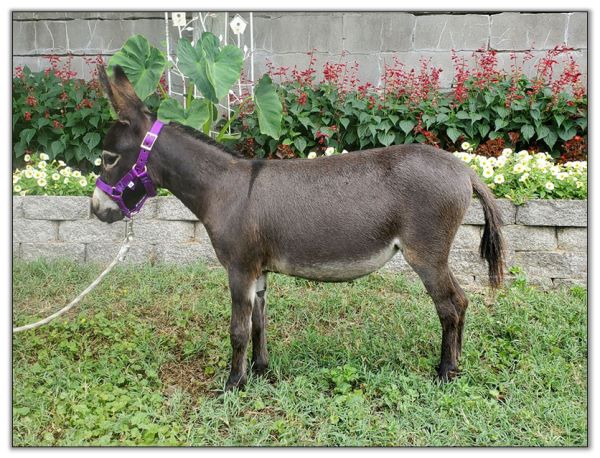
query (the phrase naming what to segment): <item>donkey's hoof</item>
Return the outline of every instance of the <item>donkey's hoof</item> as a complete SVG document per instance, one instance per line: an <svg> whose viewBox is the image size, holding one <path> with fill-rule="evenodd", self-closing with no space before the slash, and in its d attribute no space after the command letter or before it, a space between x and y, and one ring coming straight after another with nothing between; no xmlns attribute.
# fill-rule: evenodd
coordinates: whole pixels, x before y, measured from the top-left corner
<svg viewBox="0 0 600 458"><path fill-rule="evenodd" d="M441 367L437 368L437 380L442 383L446 383L451 381L459 376L459 372L458 368L446 368Z"/></svg>
<svg viewBox="0 0 600 458"><path fill-rule="evenodd" d="M265 376L269 370L268 365L269 364L263 363L258 363L254 362L251 369L253 374L259 376Z"/></svg>
<svg viewBox="0 0 600 458"><path fill-rule="evenodd" d="M226 383L224 392L229 392L235 389L241 390L245 385L247 380L246 376L240 377L233 377L231 375Z"/></svg>

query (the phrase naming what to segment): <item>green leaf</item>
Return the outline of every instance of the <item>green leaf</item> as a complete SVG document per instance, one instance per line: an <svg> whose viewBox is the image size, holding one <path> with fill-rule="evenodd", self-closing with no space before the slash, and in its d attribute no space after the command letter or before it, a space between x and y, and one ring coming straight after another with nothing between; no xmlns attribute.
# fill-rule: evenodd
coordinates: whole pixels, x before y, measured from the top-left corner
<svg viewBox="0 0 600 458"><path fill-rule="evenodd" d="M340 122L344 128L347 128L350 122L350 119L345 117L341 117L343 118L340 118Z"/></svg>
<svg viewBox="0 0 600 458"><path fill-rule="evenodd" d="M575 128L572 127L567 129L562 129L558 131L558 135L563 141L567 141L573 138L576 134L577 133Z"/></svg>
<svg viewBox="0 0 600 458"><path fill-rule="evenodd" d="M549 134L550 130L547 126L543 125L541 125L536 129L537 137L539 140L543 139Z"/></svg>
<svg viewBox="0 0 600 458"><path fill-rule="evenodd" d="M175 99L166 99L161 102L158 110L157 115L160 120L167 123L173 121L193 128L202 131L205 123L211 119L211 110L210 108L211 102L206 99L193 99L188 109L184 110L183 106Z"/></svg>
<svg viewBox="0 0 600 458"><path fill-rule="evenodd" d="M480 123L476 125L482 139L486 137L490 130L490 126L488 124L484 123Z"/></svg>
<svg viewBox="0 0 600 458"><path fill-rule="evenodd" d="M35 135L37 131L36 129L23 129L18 137L28 145L31 141L32 139Z"/></svg>
<svg viewBox="0 0 600 458"><path fill-rule="evenodd" d="M506 120L501 118L496 118L494 122L495 126L495 130L500 130L508 125L510 123Z"/></svg>
<svg viewBox="0 0 600 458"><path fill-rule="evenodd" d="M470 119L470 116L468 112L462 110L457 112L456 117L459 119L464 119L462 120Z"/></svg>
<svg viewBox="0 0 600 458"><path fill-rule="evenodd" d="M395 134L392 132L379 132L377 136L378 141L383 145L387 147L388 146L392 144L395 138Z"/></svg>
<svg viewBox="0 0 600 458"><path fill-rule="evenodd" d="M101 142L101 137L99 133L93 132L88 132L90 133L85 134L83 138L83 141L88 147L91 150L97 145ZM52 147L54 144L53 142Z"/></svg>
<svg viewBox="0 0 600 458"><path fill-rule="evenodd" d="M461 134L461 132L455 128L453 127L448 127L446 131L446 133L452 142L453 143L455 143Z"/></svg>
<svg viewBox="0 0 600 458"><path fill-rule="evenodd" d="M560 127L562 123L565 119L565 116L560 114L554 114L554 118L556 121L558 127Z"/></svg>
<svg viewBox="0 0 600 458"><path fill-rule="evenodd" d="M399 121L400 117L394 114L390 114L389 117L390 121L395 125Z"/></svg>
<svg viewBox="0 0 600 458"><path fill-rule="evenodd" d="M259 127L262 134L268 135L275 139L279 138L281 130L282 118L282 106L280 100L269 76L265 74L259 81L254 90L254 101L259 122Z"/></svg>
<svg viewBox="0 0 600 458"><path fill-rule="evenodd" d="M193 81L196 86L204 96L214 103L225 97L233 84L239 79L243 64L243 53L239 48L229 45L219 49L219 39L209 32L204 32L195 47L185 39L178 40L177 54L181 71Z"/></svg>
<svg viewBox="0 0 600 458"><path fill-rule="evenodd" d="M508 116L510 113L509 109L503 106L497 106L493 108L495 112L503 118L508 117Z"/></svg>
<svg viewBox="0 0 600 458"><path fill-rule="evenodd" d="M109 71L116 65L121 66L130 81L134 87L136 93L141 100L144 100L155 91L166 66L166 60L163 54L156 48L151 46L146 38L141 35L135 35L129 38L120 50L109 59Z"/></svg>
<svg viewBox="0 0 600 458"><path fill-rule="evenodd" d="M528 141L532 138L535 133L535 131L534 127L528 124L524 124L520 129L524 139Z"/></svg>
<svg viewBox="0 0 600 458"><path fill-rule="evenodd" d="M443 123L447 121L448 121L449 117L446 113L438 113L436 117L436 122L439 123Z"/></svg>
<svg viewBox="0 0 600 458"><path fill-rule="evenodd" d="M553 148L558 138L557 134L553 131L549 131L549 133L545 136L544 141L548 146L551 150Z"/></svg>
<svg viewBox="0 0 600 458"><path fill-rule="evenodd" d="M410 120L404 120L400 121L399 126L404 133L408 134L412 131L416 124L414 121Z"/></svg>
<svg viewBox="0 0 600 458"><path fill-rule="evenodd" d="M65 146L64 145L61 141L57 140L53 142L52 143L50 148L53 155L53 157L57 157L59 155L65 150Z"/></svg>
<svg viewBox="0 0 600 458"><path fill-rule="evenodd" d="M307 145L307 143L304 137L300 136L294 139L293 143L297 151L301 154L303 154L305 149Z"/></svg>

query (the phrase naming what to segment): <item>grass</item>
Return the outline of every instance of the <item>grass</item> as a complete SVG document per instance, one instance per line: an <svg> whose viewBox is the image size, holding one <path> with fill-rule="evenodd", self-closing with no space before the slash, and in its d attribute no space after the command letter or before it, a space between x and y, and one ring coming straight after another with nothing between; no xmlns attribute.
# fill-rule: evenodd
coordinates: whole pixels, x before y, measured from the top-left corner
<svg viewBox="0 0 600 458"><path fill-rule="evenodd" d="M269 276L268 331L271 371L267 378L250 377L245 390L219 395L228 374L230 306L224 271L199 265L188 267L126 267L117 269L70 315L38 330L13 336L13 446L78 445L312 445L377 446L587 446L587 290L578 287L546 293L527 286L523 280L500 293L493 304L480 293L470 293L461 377L442 386L432 379L438 362L441 330L433 305L421 285L395 274L375 274L349 284L322 284L275 275ZM19 326L48 314L66 304L100 272L99 267L62 262L13 263L13 320Z"/></svg>

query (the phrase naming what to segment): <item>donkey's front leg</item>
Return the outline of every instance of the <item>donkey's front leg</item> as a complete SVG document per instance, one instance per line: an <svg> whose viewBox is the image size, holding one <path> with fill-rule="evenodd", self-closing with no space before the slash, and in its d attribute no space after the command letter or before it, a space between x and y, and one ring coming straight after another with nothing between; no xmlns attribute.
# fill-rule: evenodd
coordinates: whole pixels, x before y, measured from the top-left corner
<svg viewBox="0 0 600 458"><path fill-rule="evenodd" d="M252 312L256 293L256 277L244 272L236 270L229 270L229 284L232 301L232 309L230 331L230 336L232 348L232 352L231 371L226 386L226 390L230 390L236 387L241 388L246 382L247 378L246 371L247 367L246 358L251 329Z"/></svg>

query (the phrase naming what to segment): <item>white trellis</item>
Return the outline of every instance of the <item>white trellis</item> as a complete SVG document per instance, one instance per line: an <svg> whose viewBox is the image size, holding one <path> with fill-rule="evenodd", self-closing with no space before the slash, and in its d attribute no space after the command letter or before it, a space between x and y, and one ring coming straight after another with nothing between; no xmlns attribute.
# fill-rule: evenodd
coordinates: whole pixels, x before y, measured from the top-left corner
<svg viewBox="0 0 600 458"><path fill-rule="evenodd" d="M178 39L190 39L194 45L203 33L209 31L217 35L222 45L234 45L240 48L243 53L244 66L242 73L246 72L246 81L238 80L226 99L225 103L219 103L219 109L223 111L229 120L232 113L232 100L234 106L242 100L245 90L253 96L254 86L254 41L253 12L247 13L247 19L236 13L231 19L228 12L213 13L209 12L199 12L195 13L175 12L171 13L165 12L165 24L166 52L168 60L171 65L167 71L167 83L169 95L181 98L183 104L186 109L189 81L179 69L176 55L174 50ZM213 24L223 21L221 34L214 26L212 31L208 22ZM202 97L194 85L193 98ZM211 131L211 135L217 133Z"/></svg>

